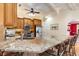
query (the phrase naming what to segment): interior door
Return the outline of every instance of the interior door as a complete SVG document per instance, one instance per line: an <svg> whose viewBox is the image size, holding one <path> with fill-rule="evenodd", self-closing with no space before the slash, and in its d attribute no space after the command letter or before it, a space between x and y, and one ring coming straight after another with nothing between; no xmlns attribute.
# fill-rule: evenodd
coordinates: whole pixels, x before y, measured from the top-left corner
<svg viewBox="0 0 79 59"><path fill-rule="evenodd" d="M75 35L77 32L77 24L71 24L70 27L70 35Z"/></svg>

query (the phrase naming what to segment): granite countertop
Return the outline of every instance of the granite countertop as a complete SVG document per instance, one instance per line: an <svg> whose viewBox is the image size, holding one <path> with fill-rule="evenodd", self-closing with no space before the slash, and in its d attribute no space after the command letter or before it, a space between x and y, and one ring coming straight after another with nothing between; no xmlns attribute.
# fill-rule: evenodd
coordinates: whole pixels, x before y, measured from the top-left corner
<svg viewBox="0 0 79 59"><path fill-rule="evenodd" d="M54 46L64 41L65 40L57 40L53 38L51 41L50 39L48 40L43 39L45 40L42 39L38 39L26 40L18 40L12 39L14 40L8 40L0 42L0 49L3 50L7 51L11 51L24 52L28 52L41 53ZM70 38L70 37L69 36L69 38Z"/></svg>

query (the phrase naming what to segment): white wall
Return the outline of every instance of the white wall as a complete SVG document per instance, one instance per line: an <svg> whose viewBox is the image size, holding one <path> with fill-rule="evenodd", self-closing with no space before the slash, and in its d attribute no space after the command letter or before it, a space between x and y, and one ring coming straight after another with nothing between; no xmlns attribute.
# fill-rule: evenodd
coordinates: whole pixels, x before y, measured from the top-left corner
<svg viewBox="0 0 79 59"><path fill-rule="evenodd" d="M74 21L79 21L79 11L77 10L73 10L75 11L64 11L59 14L60 15L54 16L56 17L51 16L51 19L47 19L46 21L43 21L43 37L44 39L48 39L48 40L53 38L51 38L53 35L56 36L57 39L61 41L62 40L66 39L66 38L69 34L68 30L67 32L68 27L69 26L67 26L69 22ZM59 24L59 30L50 30L50 25L52 24L56 24L54 23Z"/></svg>
<svg viewBox="0 0 79 59"><path fill-rule="evenodd" d="M79 10L75 10L75 9L73 11L72 10L67 10L67 9L60 10L59 14L56 15L56 14L54 15L54 13L52 13L53 11L51 12L51 15L47 14L48 15L48 19L46 21L43 21L43 20L45 20L45 19L42 19L43 22L42 22L42 25L43 26L42 29L43 29L43 34L42 35L44 39L48 39L49 40L49 39L52 39L52 36L56 36L57 39L61 41L61 40L64 40L69 35L69 32L67 30L68 29L68 26L67 26L69 22L71 22L71 21L79 21ZM18 17L30 17L26 15L26 13L23 12L27 12L23 10L23 8L19 9L19 8L16 9L18 10ZM59 25L59 27L58 30L52 30L50 29L51 24L55 24L55 23ZM37 16L35 16L35 18L41 18L46 15L37 15ZM49 11L50 12L50 11ZM52 15L53 14L53 15Z"/></svg>

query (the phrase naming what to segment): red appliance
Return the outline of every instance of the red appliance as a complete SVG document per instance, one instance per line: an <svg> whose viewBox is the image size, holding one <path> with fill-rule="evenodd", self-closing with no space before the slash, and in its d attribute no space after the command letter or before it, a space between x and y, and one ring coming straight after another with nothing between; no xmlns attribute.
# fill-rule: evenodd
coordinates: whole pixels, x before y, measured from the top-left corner
<svg viewBox="0 0 79 59"><path fill-rule="evenodd" d="M70 35L75 35L77 32L77 24L70 24Z"/></svg>

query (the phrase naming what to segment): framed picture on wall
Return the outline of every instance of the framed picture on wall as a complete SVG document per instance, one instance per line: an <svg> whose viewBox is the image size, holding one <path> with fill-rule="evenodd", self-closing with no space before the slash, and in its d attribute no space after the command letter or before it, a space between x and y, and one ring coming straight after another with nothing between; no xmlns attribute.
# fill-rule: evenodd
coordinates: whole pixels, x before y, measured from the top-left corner
<svg viewBox="0 0 79 59"><path fill-rule="evenodd" d="M51 30L58 30L58 26L59 28L58 24L51 24L50 27Z"/></svg>

